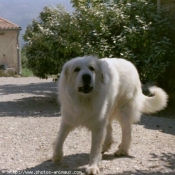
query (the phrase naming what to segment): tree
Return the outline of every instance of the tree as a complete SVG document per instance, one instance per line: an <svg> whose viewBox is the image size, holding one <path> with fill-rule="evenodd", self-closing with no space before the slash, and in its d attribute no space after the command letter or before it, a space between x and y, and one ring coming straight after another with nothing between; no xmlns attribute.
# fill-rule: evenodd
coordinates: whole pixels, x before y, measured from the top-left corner
<svg viewBox="0 0 175 175"><path fill-rule="evenodd" d="M66 13L65 9L60 5L56 7L45 7L36 20L33 20L32 24L27 27L24 37L24 40L28 43L23 47L25 47L26 53L28 60L28 65L33 71L35 75L41 78L46 78L50 75L54 74L55 75L59 73L62 67L63 63L73 57L78 55L81 51L81 46L79 40L81 37L78 32L76 22L74 18L67 12Z"/></svg>
<svg viewBox="0 0 175 175"><path fill-rule="evenodd" d="M61 69L63 63L73 57L92 54L99 56L99 58L106 57L122 57L133 62L139 70L143 82L148 81L156 81L164 72L169 62L169 60L174 54L173 43L169 34L175 31L174 27L161 13L157 13L156 5L150 1L144 0L123 0L125 1L117 0L72 0L72 3L75 8L75 12L71 15L59 6L55 8L46 7L37 20L33 21L32 25L28 26L24 38L27 42L26 47L26 51L29 61L29 65L37 76L44 78L51 74L57 74Z"/></svg>

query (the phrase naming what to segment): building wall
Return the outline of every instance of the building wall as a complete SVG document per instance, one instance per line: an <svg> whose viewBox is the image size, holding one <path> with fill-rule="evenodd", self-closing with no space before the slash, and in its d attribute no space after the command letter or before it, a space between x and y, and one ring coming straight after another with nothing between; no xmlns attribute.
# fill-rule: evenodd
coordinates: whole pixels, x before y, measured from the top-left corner
<svg viewBox="0 0 175 175"><path fill-rule="evenodd" d="M14 68L16 73L18 73L18 61L17 44L18 30L0 30L0 65L3 64L5 64L7 67Z"/></svg>

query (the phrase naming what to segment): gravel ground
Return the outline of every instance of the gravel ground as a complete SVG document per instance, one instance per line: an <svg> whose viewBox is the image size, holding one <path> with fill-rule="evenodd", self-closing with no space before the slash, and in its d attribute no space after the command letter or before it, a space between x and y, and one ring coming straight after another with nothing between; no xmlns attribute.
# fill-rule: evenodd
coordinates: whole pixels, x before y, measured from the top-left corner
<svg viewBox="0 0 175 175"><path fill-rule="evenodd" d="M76 174L84 173L85 169L89 162L90 140L90 134L85 128L80 128L73 131L66 140L64 146L64 158L61 164L54 164L50 161L52 154L52 143L54 140L58 131L60 122L60 112L56 97L56 83L52 82L53 79L43 80L33 77L31 78L0 78L0 174ZM101 174L134 175L150 174L165 175L175 175L175 119L151 116L142 116L141 121L137 124L133 125L132 144L130 151L130 156L126 157L115 158L112 154L117 148L120 141L121 133L120 128L117 122L113 123L114 134L113 134L115 141L111 149L103 155L103 159L100 164Z"/></svg>

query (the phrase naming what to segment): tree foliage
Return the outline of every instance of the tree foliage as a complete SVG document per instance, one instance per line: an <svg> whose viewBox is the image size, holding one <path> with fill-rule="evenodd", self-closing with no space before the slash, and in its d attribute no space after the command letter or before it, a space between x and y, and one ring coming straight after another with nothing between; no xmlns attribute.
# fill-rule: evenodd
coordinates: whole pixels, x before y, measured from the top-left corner
<svg viewBox="0 0 175 175"><path fill-rule="evenodd" d="M80 38L77 28L75 20L61 5L56 7L45 7L36 20L33 20L32 24L27 27L26 32L24 36L24 40L27 41L25 48L28 59L28 65L33 71L36 76L43 78L47 78L48 75L58 74L59 73L64 62L71 58L76 56L80 54L81 46L79 42L78 43L78 38Z"/></svg>
<svg viewBox="0 0 175 175"><path fill-rule="evenodd" d="M99 56L99 58L106 57L121 57L132 61L136 66L141 74L142 81L156 81L164 72L170 60L174 56L173 41L170 36L175 30L173 24L159 12L157 12L156 4L147 0L77 0L71 0L76 12L70 14L64 10L61 6L53 7L45 7L43 11L40 14L37 20L33 20L33 24L29 25L24 36L25 41L27 41L26 47L26 51L28 59L28 66L33 69L34 73L38 76L44 78L51 74L58 74L64 62L72 58L77 56L93 54Z"/></svg>

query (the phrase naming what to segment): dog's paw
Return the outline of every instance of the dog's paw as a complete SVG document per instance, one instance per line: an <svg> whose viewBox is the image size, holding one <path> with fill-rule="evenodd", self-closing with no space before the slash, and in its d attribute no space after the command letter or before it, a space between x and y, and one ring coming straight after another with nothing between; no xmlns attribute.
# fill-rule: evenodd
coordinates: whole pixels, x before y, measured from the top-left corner
<svg viewBox="0 0 175 175"><path fill-rule="evenodd" d="M54 153L52 157L52 162L56 163L57 162L61 162L61 161L63 157L63 152L59 153L60 154L56 153L58 154Z"/></svg>
<svg viewBox="0 0 175 175"><path fill-rule="evenodd" d="M90 166L86 169L86 173L91 175L95 175L100 173L100 171L98 167L99 166Z"/></svg>
<svg viewBox="0 0 175 175"><path fill-rule="evenodd" d="M110 149L113 142L113 140L108 141L110 142L104 143L102 150L102 154Z"/></svg>
<svg viewBox="0 0 175 175"><path fill-rule="evenodd" d="M128 152L119 148L114 154L116 156L128 156Z"/></svg>

